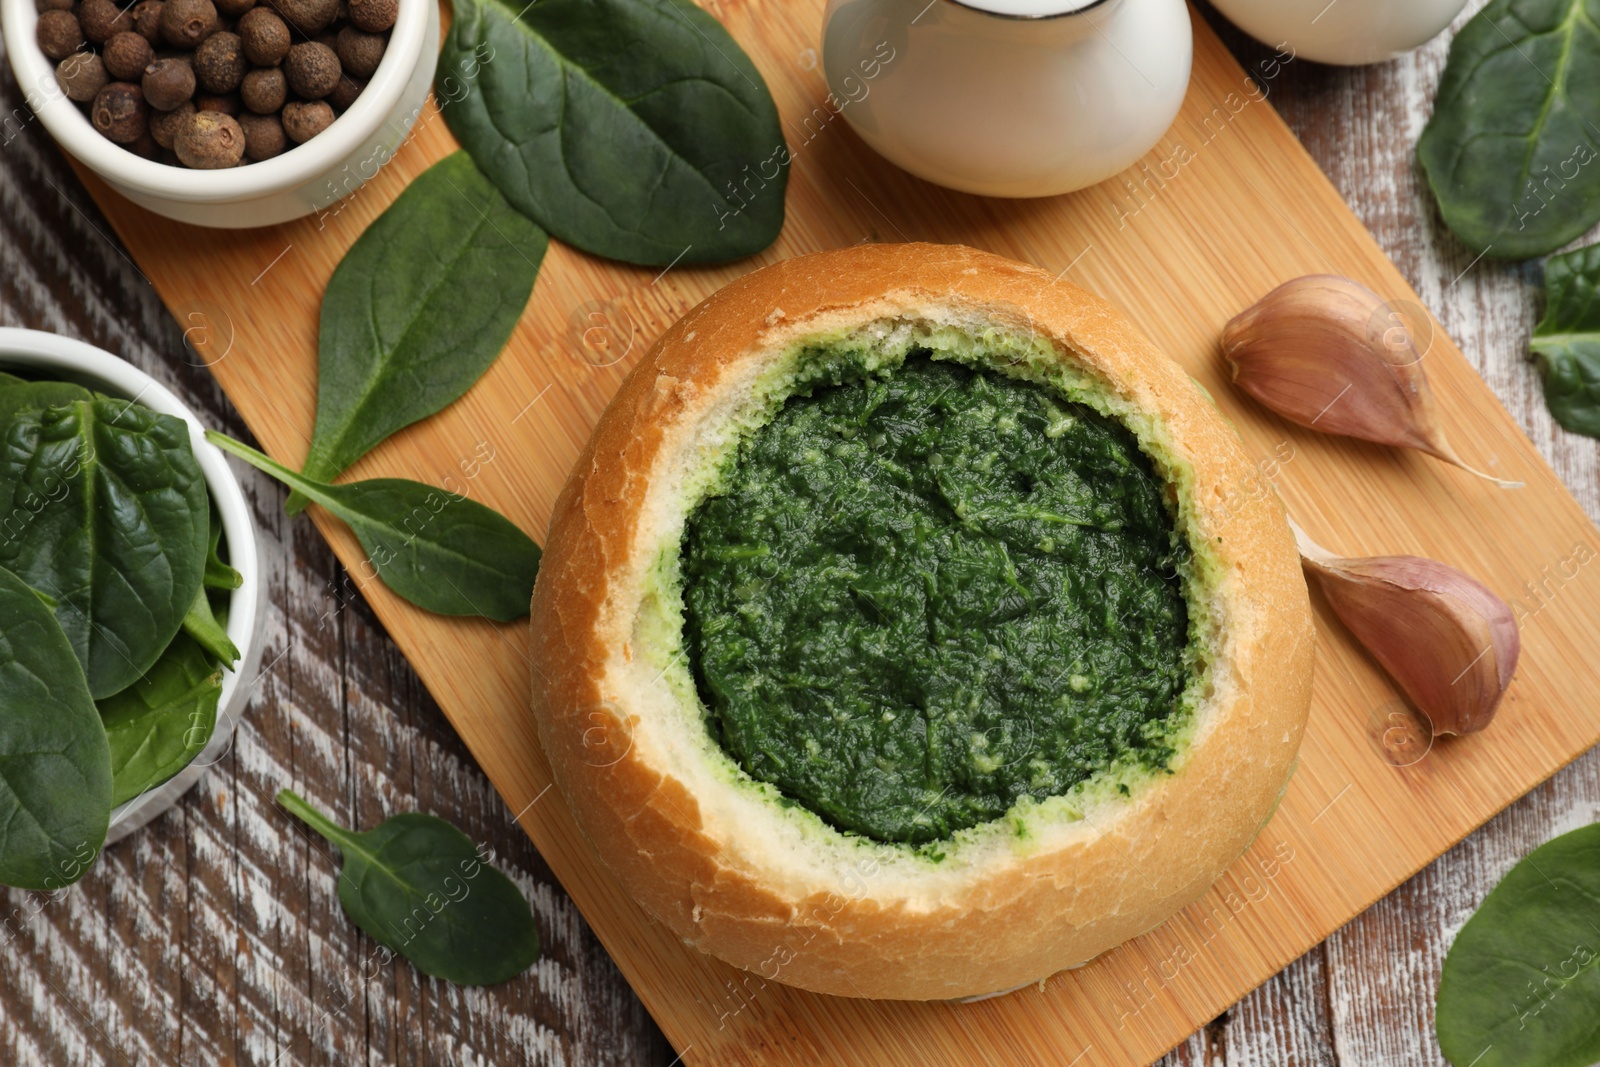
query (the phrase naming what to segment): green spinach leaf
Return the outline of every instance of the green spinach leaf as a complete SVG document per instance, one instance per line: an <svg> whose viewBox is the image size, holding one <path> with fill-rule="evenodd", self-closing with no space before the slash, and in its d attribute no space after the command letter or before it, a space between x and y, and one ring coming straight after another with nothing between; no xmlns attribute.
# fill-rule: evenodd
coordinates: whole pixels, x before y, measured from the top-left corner
<svg viewBox="0 0 1600 1067"><path fill-rule="evenodd" d="M112 780L108 744L81 667L65 634L50 610L19 576L0 568L0 884L47 892L75 881L89 868L104 842L111 808Z"/></svg>
<svg viewBox="0 0 1600 1067"><path fill-rule="evenodd" d="M92 398L92 394L87 390L70 383L51 381L29 382L19 382L15 384L0 384L0 430L10 425L19 413L32 409L40 409Z"/></svg>
<svg viewBox="0 0 1600 1067"><path fill-rule="evenodd" d="M476 615L504 622L527 616L541 552L538 545L501 514L477 502L422 483L400 479L373 479L335 486L312 481L251 448L215 432L206 433L209 441L274 477L343 520L356 535L374 572L398 595L425 610L444 615Z"/></svg>
<svg viewBox="0 0 1600 1067"><path fill-rule="evenodd" d="M99 699L125 688L151 667L176 634L201 585L208 540L208 493L183 420L121 400L99 398L19 412L0 434L0 564L59 602L55 613L87 674L91 693Z"/></svg>
<svg viewBox="0 0 1600 1067"><path fill-rule="evenodd" d="M203 577L203 585L208 588L227 591L237 589L242 585L243 577L239 572L222 559L221 552L222 524L213 502L210 515L210 525L208 551Z"/></svg>
<svg viewBox="0 0 1600 1067"><path fill-rule="evenodd" d="M566 242L597 255L647 265L723 261L755 254L774 242L782 226L789 157L775 105L755 65L717 21L689 0L545 0L529 5L509 0L457 0L438 68L437 93L452 102L443 112L453 133L512 204Z"/></svg>
<svg viewBox="0 0 1600 1067"><path fill-rule="evenodd" d="M1449 228L1474 249L1496 258L1523 258L1550 252L1586 232L1600 216L1600 0L1494 0L1468 22L1452 43L1434 111L1418 142L1418 157Z"/></svg>
<svg viewBox="0 0 1600 1067"><path fill-rule="evenodd" d="M276 800L341 851L344 863L338 882L338 895L345 912L354 923L386 948L407 958L422 972L460 985L487 985L510 980L536 962L540 949L537 929L526 899L509 878L481 858L469 837L432 814L408 813L391 817L369 832L342 829L294 793L280 791Z"/></svg>
<svg viewBox="0 0 1600 1067"><path fill-rule="evenodd" d="M8 387L12 385L23 384L26 380L20 377L4 372L0 372L0 389Z"/></svg>
<svg viewBox="0 0 1600 1067"><path fill-rule="evenodd" d="M1437 999L1436 1026L1442 1052L1457 1067L1583 1067L1600 1059L1600 921L1600 823L1565 834L1539 847L1510 871L1458 934L1445 960Z"/></svg>
<svg viewBox="0 0 1600 1067"><path fill-rule="evenodd" d="M214 732L222 685L222 671L197 642L180 632L154 666L138 682L97 704L110 749L112 776L112 805L119 805L170 779L200 755Z"/></svg>
<svg viewBox="0 0 1600 1067"><path fill-rule="evenodd" d="M320 319L317 415L305 475L328 482L391 434L444 408L465 393L497 359L529 300L548 241L546 233L511 207L466 154L457 151L426 170L366 230L341 261L327 287Z"/></svg>
<svg viewBox="0 0 1600 1067"><path fill-rule="evenodd" d="M197 592L194 600L182 623L183 631L224 666L231 667L237 663L240 653L227 634L226 627L214 614L207 590L202 586Z"/></svg>
<svg viewBox="0 0 1600 1067"><path fill-rule="evenodd" d="M1544 316L1535 328L1530 344L1542 375L1545 401L1554 418L1569 431L1600 438L1600 298L1600 244L1548 259L1545 264L1546 308Z"/></svg>

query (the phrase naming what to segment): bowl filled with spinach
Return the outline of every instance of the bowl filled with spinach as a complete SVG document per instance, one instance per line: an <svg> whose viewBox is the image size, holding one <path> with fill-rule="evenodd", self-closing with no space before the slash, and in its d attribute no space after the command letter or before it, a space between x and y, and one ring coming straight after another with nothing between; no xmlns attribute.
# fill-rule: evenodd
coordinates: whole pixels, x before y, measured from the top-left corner
<svg viewBox="0 0 1600 1067"><path fill-rule="evenodd" d="M261 570L253 519L239 483L220 452L204 441L204 425L173 393L128 362L84 343L32 330L0 329L0 751L14 767L0 783L0 884L50 890L72 882L91 866L99 850L164 813L227 750L261 657Z"/></svg>

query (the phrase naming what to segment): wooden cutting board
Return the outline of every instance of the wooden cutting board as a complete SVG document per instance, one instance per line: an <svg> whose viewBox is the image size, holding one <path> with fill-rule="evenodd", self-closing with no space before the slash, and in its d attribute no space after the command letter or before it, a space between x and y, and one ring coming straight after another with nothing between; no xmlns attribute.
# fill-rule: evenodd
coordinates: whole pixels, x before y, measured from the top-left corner
<svg viewBox="0 0 1600 1067"><path fill-rule="evenodd" d="M719 268L639 269L589 258L554 242L527 311L505 355L471 393L445 413L388 441L352 474L405 476L461 488L540 535L572 460L624 374L668 323L734 276L787 256L869 240L962 242L1032 262L1109 298L1209 389L1262 463L1261 481L1236 487L1245 496L1274 485L1315 538L1343 554L1414 553L1440 558L1479 576L1518 608L1524 645L1521 670L1498 720L1486 734L1438 743L1420 762L1397 768L1383 746L1399 737L1403 706L1371 658L1352 643L1319 600L1316 696L1299 768L1276 819L1206 897L1160 928L1085 967L1007 996L971 1004L870 1003L807 994L736 971L684 947L632 903L587 849L549 776L527 708L524 629L428 616L367 581L355 539L311 509L365 595L668 1035L690 1064L1134 1064L1154 1059L1599 739L1600 536L1452 343L1433 322L1427 362L1453 441L1470 462L1527 485L1506 491L1428 458L1310 434L1248 402L1229 386L1216 341L1225 320L1281 281L1310 272L1336 272L1360 279L1403 308L1416 298L1267 103L1275 67L1245 73L1197 16L1195 77L1179 120L1139 166L1094 189L1050 200L1008 202L960 195L919 182L876 157L828 110L815 50L824 0L722 0L707 5L752 55L778 100L795 160L782 239L759 258ZM321 217L248 233L189 229L141 211L86 175L91 191L194 344L268 451L293 465L304 459L313 418L317 313L323 287L346 247L415 175L456 147L437 111L428 111L412 141L374 181Z"/></svg>

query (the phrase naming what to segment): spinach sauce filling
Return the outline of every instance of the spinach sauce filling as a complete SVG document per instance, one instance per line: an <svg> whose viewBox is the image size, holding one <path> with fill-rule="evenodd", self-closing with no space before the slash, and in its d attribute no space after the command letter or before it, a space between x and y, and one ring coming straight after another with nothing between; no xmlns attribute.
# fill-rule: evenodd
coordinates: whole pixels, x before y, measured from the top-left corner
<svg viewBox="0 0 1600 1067"><path fill-rule="evenodd" d="M682 552L686 650L717 741L746 771L841 829L886 842L925 843L1000 817L1022 798L1060 795L1115 763L1163 769L1186 680L1187 611L1164 484L1125 427L1040 385L913 354L901 367L798 393L741 442L718 489L689 516Z"/></svg>

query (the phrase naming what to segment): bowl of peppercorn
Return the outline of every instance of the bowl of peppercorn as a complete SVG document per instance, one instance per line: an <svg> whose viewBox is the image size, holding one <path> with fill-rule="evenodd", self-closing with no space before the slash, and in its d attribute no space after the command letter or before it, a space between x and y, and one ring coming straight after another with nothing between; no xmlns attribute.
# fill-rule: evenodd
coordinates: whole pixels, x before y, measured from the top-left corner
<svg viewBox="0 0 1600 1067"><path fill-rule="evenodd" d="M320 211L373 177L405 139L425 106L439 54L440 24L436 0L0 0L0 23L10 60L31 110L62 147L126 197L163 216L203 226L238 228L271 225Z"/></svg>

